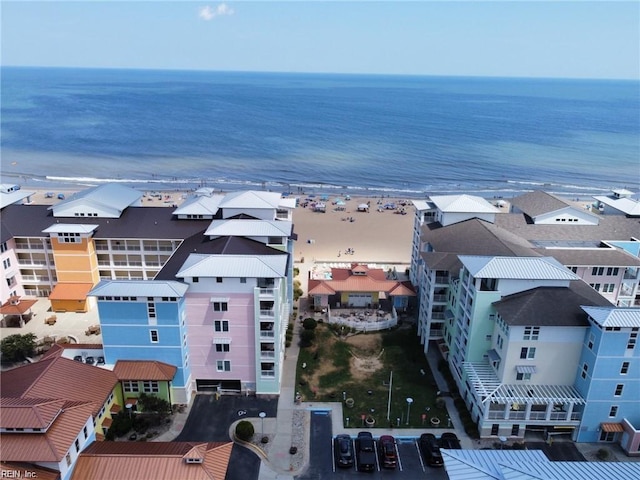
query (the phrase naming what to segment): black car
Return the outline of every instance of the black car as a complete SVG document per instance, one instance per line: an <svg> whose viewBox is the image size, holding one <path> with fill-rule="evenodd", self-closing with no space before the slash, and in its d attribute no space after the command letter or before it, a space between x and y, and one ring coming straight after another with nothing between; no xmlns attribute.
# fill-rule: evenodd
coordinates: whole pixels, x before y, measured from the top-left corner
<svg viewBox="0 0 640 480"><path fill-rule="evenodd" d="M371 432L359 432L356 441L356 447L358 467L358 471L374 471L376 467L375 445Z"/></svg>
<svg viewBox="0 0 640 480"><path fill-rule="evenodd" d="M341 434L336 436L334 440L334 449L336 460L338 467L347 468L353 466L354 460L354 453L352 440L350 436L346 434Z"/></svg>
<svg viewBox="0 0 640 480"><path fill-rule="evenodd" d="M384 468L395 469L397 465L397 455L396 451L395 440L393 436L387 435L382 435L378 441L378 445L379 449L381 465Z"/></svg>
<svg viewBox="0 0 640 480"><path fill-rule="evenodd" d="M451 449L460 449L462 448L459 440L455 433L451 432L446 432L441 435L440 442L440 448Z"/></svg>
<svg viewBox="0 0 640 480"><path fill-rule="evenodd" d="M435 435L427 433L420 436L419 443L419 447L426 464L433 467L443 467L443 459Z"/></svg>

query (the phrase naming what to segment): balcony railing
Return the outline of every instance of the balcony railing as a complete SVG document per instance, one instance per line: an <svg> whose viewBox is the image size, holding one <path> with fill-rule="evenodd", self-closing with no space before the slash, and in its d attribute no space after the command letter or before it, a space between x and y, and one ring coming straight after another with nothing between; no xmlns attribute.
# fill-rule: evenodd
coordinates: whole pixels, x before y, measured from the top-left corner
<svg viewBox="0 0 640 480"><path fill-rule="evenodd" d="M261 372L261 376L264 377L275 377L275 371L273 370L262 370Z"/></svg>
<svg viewBox="0 0 640 480"><path fill-rule="evenodd" d="M542 421L546 421L547 416L545 412L531 411L528 418L525 411L510 411L506 420L519 420ZM551 412L550 414L549 421L579 421L581 418L581 412L573 412L571 415L570 420L567 420L567 412ZM504 419L504 410L493 410L488 413L487 419L492 420L500 420Z"/></svg>
<svg viewBox="0 0 640 480"><path fill-rule="evenodd" d="M449 282L449 277L447 276L436 276L435 279L436 284L448 284Z"/></svg>
<svg viewBox="0 0 640 480"><path fill-rule="evenodd" d="M261 309L260 312L260 316L267 317L274 317L275 315L275 311L274 309L264 310Z"/></svg>
<svg viewBox="0 0 640 480"><path fill-rule="evenodd" d="M261 330L260 333L260 337L267 338L273 338L275 335L273 330Z"/></svg>
<svg viewBox="0 0 640 480"><path fill-rule="evenodd" d="M274 296L275 289L273 288L260 288L259 291L259 295L262 296Z"/></svg>
<svg viewBox="0 0 640 480"><path fill-rule="evenodd" d="M273 351L260 351L260 357L263 358L275 358L275 352Z"/></svg>

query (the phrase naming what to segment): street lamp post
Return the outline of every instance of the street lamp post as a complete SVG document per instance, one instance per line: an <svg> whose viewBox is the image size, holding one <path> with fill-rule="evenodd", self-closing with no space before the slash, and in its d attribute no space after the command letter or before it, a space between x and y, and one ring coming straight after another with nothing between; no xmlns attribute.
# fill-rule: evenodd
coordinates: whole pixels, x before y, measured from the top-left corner
<svg viewBox="0 0 640 480"><path fill-rule="evenodd" d="M406 425L409 425L409 419L410 411L410 407L413 402L413 400L411 397L407 397L406 400L408 406L407 411L407 416Z"/></svg>
<svg viewBox="0 0 640 480"><path fill-rule="evenodd" d="M260 411L259 416L261 419L261 436L264 437L264 418L266 417L266 413L265 412L261 412Z"/></svg>

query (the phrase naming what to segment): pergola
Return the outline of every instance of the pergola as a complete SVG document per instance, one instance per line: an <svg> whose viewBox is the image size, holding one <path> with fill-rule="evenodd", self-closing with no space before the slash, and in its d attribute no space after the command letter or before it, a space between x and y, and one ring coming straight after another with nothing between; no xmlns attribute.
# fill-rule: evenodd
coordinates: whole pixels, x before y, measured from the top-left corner
<svg viewBox="0 0 640 480"><path fill-rule="evenodd" d="M31 309L34 304L37 303L37 300L29 299L22 300L19 296L11 296L0 308L0 314L2 314L2 326L6 327L7 318L16 317L19 319L20 328L24 326L25 322L31 319Z"/></svg>

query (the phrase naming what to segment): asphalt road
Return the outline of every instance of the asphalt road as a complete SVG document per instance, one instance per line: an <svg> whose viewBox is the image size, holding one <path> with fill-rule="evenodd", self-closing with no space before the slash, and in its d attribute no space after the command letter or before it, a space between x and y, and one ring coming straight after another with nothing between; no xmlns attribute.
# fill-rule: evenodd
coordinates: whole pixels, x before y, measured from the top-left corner
<svg viewBox="0 0 640 480"><path fill-rule="evenodd" d="M569 441L554 441L551 446L544 442L526 442L526 447L531 450L535 449L542 450L551 461L587 461L577 448L573 442Z"/></svg>
<svg viewBox="0 0 640 480"><path fill-rule="evenodd" d="M235 421L248 416L257 417L259 412L264 411L270 417L276 416L277 410L277 399L268 400L250 397L223 396L217 401L213 395L198 395L195 399L184 427L180 435L173 440L175 441L220 442L230 441L229 427ZM226 480L258 480L261 459L250 450L236 444L233 447L227 472Z"/></svg>

